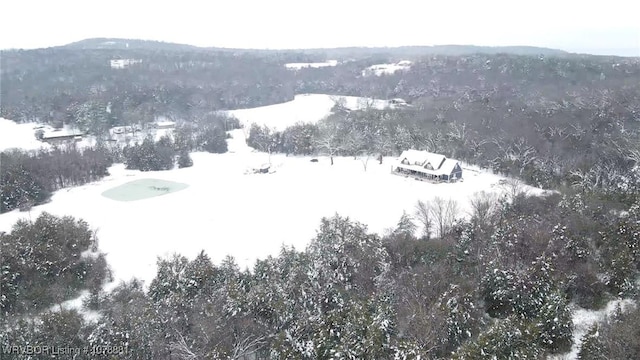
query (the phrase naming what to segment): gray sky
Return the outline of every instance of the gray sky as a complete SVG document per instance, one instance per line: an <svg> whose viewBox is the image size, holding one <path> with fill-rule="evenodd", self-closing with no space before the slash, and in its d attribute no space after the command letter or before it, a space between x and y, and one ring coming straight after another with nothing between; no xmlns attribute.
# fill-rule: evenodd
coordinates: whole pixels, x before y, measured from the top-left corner
<svg viewBox="0 0 640 360"><path fill-rule="evenodd" d="M380 1L342 0L240 0L210 1L190 0L171 1L113 0L106 1L74 0L7 0L0 8L4 16L0 24L0 49L49 47L93 37L131 38L183 43L201 46L280 49L287 48L464 44L493 46L522 45L549 47L578 52L640 56L640 0L579 1L571 0L527 0L437 1L395 0Z"/></svg>

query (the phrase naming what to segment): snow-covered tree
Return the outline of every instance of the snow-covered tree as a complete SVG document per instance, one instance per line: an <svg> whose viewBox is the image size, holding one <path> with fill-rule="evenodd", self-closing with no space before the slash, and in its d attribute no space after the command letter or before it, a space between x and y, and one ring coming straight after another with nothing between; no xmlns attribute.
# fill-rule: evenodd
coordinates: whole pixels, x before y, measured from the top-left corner
<svg viewBox="0 0 640 360"><path fill-rule="evenodd" d="M86 131L100 137L105 136L112 124L112 116L107 110L106 104L98 101L89 101L78 105L74 109L74 117L75 123L81 130Z"/></svg>
<svg viewBox="0 0 640 360"><path fill-rule="evenodd" d="M184 168L193 166L193 161L188 151L186 150L182 150L179 154L177 163L179 168Z"/></svg>
<svg viewBox="0 0 640 360"><path fill-rule="evenodd" d="M330 157L331 165L334 163L334 157L342 148L342 144L340 140L341 133L341 129L339 125L336 121L332 121L328 119L322 119L318 125L319 132L314 145L321 151Z"/></svg>
<svg viewBox="0 0 640 360"><path fill-rule="evenodd" d="M608 359L603 350L603 346L604 347L601 343L598 324L593 324L589 329L586 334L582 336L580 349L577 356L577 359L582 360L604 360Z"/></svg>
<svg viewBox="0 0 640 360"><path fill-rule="evenodd" d="M508 317L510 318L498 321L487 330L482 333L476 340L463 346L451 357L456 360L467 360L518 359L529 360L540 359L544 353L543 349L538 345L537 338L538 333L533 325L516 317Z"/></svg>
<svg viewBox="0 0 640 360"><path fill-rule="evenodd" d="M407 236L411 237L415 235L416 230L416 226L414 222L412 217L404 210L403 213L399 220L393 233L395 235Z"/></svg>

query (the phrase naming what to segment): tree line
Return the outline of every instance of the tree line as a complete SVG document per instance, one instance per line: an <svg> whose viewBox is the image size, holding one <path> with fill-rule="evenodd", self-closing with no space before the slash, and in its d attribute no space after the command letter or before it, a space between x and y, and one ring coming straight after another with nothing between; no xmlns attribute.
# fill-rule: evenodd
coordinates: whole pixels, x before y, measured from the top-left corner
<svg viewBox="0 0 640 360"><path fill-rule="evenodd" d="M48 201L52 193L65 187L78 186L101 179L108 175L108 168L113 164L114 158L112 151L103 145L82 149L73 145L64 147L55 147L51 150L25 151L16 149L0 152L0 200L0 213L18 209L25 210Z"/></svg>

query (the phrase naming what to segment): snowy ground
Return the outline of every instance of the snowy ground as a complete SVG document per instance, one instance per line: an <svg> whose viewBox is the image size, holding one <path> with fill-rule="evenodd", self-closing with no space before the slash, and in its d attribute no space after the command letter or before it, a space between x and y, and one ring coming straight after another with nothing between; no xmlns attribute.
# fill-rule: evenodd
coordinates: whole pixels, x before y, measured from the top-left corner
<svg viewBox="0 0 640 360"><path fill-rule="evenodd" d="M304 94L295 96L294 100L279 104L247 109L231 110L226 113L234 116L247 126L253 123L260 125L267 125L281 130L298 122L316 122L328 115L336 102L341 102L343 105L352 110L361 109L370 106L380 109L391 106L387 100L371 99L352 96L334 96L322 94Z"/></svg>
<svg viewBox="0 0 640 360"><path fill-rule="evenodd" d="M286 69L298 70L304 68L311 68L330 67L335 66L338 64L338 60L329 60L325 62L305 63L289 63L285 64Z"/></svg>
<svg viewBox="0 0 640 360"><path fill-rule="evenodd" d="M404 60L397 63L383 64L379 64L373 65L363 70L362 74L363 76L372 75L380 76L384 74L392 74L398 71L402 71L410 69L412 62Z"/></svg>
<svg viewBox="0 0 640 360"><path fill-rule="evenodd" d="M113 268L116 279L123 280L138 276L148 284L155 274L155 258L177 252L193 258L203 248L216 262L229 254L234 256L241 265L251 267L256 259L277 254L283 243L302 250L314 235L322 217L340 213L369 225L372 231L380 233L396 224L404 209L411 212L417 200L427 200L436 196L457 199L463 209L468 208L468 198L476 191L493 190L500 177L486 173L466 171L464 182L453 184L432 184L390 174L391 158L381 165L371 158L365 173L362 161L351 158L336 158L334 167L329 164L329 159L321 157L319 163L311 163L309 157L287 157L283 155L271 155L273 174L246 174L247 170L270 160L267 154L253 151L247 147L241 130L235 130L229 146L233 153L221 154L193 153L194 166L190 168L145 173L127 170L120 164L110 168L110 176L101 181L83 186L61 190L55 193L50 203L33 208L29 214L16 211L0 215L0 231L7 231L20 218L28 217L35 218L42 210L58 215L70 215L83 218L93 227L98 229L101 250L107 253L107 260ZM102 196L102 192L130 181L145 178L161 179L189 184L188 188L177 193L133 202L118 202Z"/></svg>
<svg viewBox="0 0 640 360"><path fill-rule="evenodd" d="M27 150L37 150L41 148L48 148L49 145L37 140L35 136L36 127L40 127L41 125L34 123L29 123L19 124L13 121L2 118L0 118L0 152L12 148L19 148Z"/></svg>
<svg viewBox="0 0 640 360"><path fill-rule="evenodd" d="M614 313L619 305L623 312L629 309L629 307L635 306L635 302L630 299L617 299L609 302L603 309L596 311L579 308L574 310L572 318L574 323L573 338L573 345L571 351L567 354L562 354L548 357L549 360L576 360L580 349L582 338L588 331L591 326L596 323L601 323L606 320L606 318Z"/></svg>
<svg viewBox="0 0 640 360"><path fill-rule="evenodd" d="M251 267L256 259L277 254L284 243L302 250L314 236L322 217L337 213L367 224L370 230L379 233L396 225L404 209L411 213L418 200L428 200L436 196L457 199L461 208L460 216L465 214L470 196L479 191L500 191L496 185L501 178L488 172L464 170L464 182L452 184L432 184L390 174L392 158L386 158L382 166L370 157L365 172L362 159L355 160L351 157L335 158L335 165L331 166L328 158L320 157L318 163L310 162L311 157L290 157L261 153L247 147L243 130L234 130L229 141L229 152L225 154L193 153L194 167L147 173L125 169L121 163L110 168L111 175L100 181L83 186L60 190L54 194L50 203L33 208L30 213L16 211L0 215L0 231L8 231L19 218L35 217L43 211L59 215L70 215L87 220L92 227L97 229L101 250L107 253L107 260L113 269L116 280L126 280L136 276L148 284L155 275L157 257L178 253L191 257L204 249L217 263L227 255L233 255L242 267ZM337 99L331 95L297 95L295 100L283 104L232 111L245 125L255 122L273 127L283 127L299 121L316 122L326 116ZM188 188L180 192L133 202L119 202L100 195L105 191L133 180L150 178L189 184ZM14 146L29 147L39 143L33 136L33 126L19 125L10 129L15 136L1 131L3 147L5 138L14 140ZM368 101L355 97L344 97L345 105L351 108L365 107ZM271 161L271 174L249 174L251 169ZM378 100L373 106L387 106L386 101Z"/></svg>

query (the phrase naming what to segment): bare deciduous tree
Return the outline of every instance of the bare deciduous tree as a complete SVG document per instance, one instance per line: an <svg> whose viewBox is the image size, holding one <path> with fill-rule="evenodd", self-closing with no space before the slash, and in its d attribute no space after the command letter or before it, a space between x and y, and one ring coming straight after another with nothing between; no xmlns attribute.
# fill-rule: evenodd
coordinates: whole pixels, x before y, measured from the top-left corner
<svg viewBox="0 0 640 360"><path fill-rule="evenodd" d="M454 199L450 199L446 200L440 197L436 197L426 205L423 204L423 209L426 208L428 214L428 220L435 225L437 232L436 236L441 237L445 234L450 231L453 226L459 211L458 204ZM426 221L427 217L426 216L422 216L421 222Z"/></svg>
<svg viewBox="0 0 640 360"><path fill-rule="evenodd" d="M528 190L525 183L518 179L514 178L508 178L510 179L501 180L498 185L499 187L507 197L510 202L513 202L518 196L523 195L528 195Z"/></svg>
<svg viewBox="0 0 640 360"><path fill-rule="evenodd" d="M324 151L330 157L331 165L334 163L333 158L338 152L340 148L339 130L339 126L333 121L322 121L319 125L319 136L316 141L316 146L320 149Z"/></svg>
<svg viewBox="0 0 640 360"><path fill-rule="evenodd" d="M420 201L416 204L415 215L418 220L423 227L424 232L423 234L427 239L431 236L433 227L435 226L435 235L441 237L451 230L458 214L458 202L453 199L445 199L437 196L427 203Z"/></svg>
<svg viewBox="0 0 640 360"><path fill-rule="evenodd" d="M198 359L198 355L192 351L186 342L182 334L178 332L178 339L176 342L172 342L169 346L170 350L176 355L178 359L185 360L194 360Z"/></svg>
<svg viewBox="0 0 640 360"><path fill-rule="evenodd" d="M381 165L383 161L383 157L387 155L388 153L392 151L394 145L392 137L385 131L381 131L375 139L374 144L375 149L379 154L378 160Z"/></svg>
<svg viewBox="0 0 640 360"><path fill-rule="evenodd" d="M473 223L482 228L486 227L489 223L496 209L496 204L498 199L496 194L491 192L479 191L481 192L476 192L470 200L471 210L469 215L470 215Z"/></svg>
<svg viewBox="0 0 640 360"><path fill-rule="evenodd" d="M415 206L415 218L419 221L422 226L423 230L422 236L427 240L429 240L431 236L431 229L433 225L432 219L430 213L429 207L420 199Z"/></svg>
<svg viewBox="0 0 640 360"><path fill-rule="evenodd" d="M233 353L230 359L237 360L246 360L254 358L256 352L260 350L264 344L265 337L255 337L250 335L243 338L236 342L233 349Z"/></svg>
<svg viewBox="0 0 640 360"><path fill-rule="evenodd" d="M467 132L466 130L467 126L465 122L460 123L462 124L455 123L457 122L453 122L449 124L449 131L447 134L448 139L457 140L463 142L465 141Z"/></svg>

